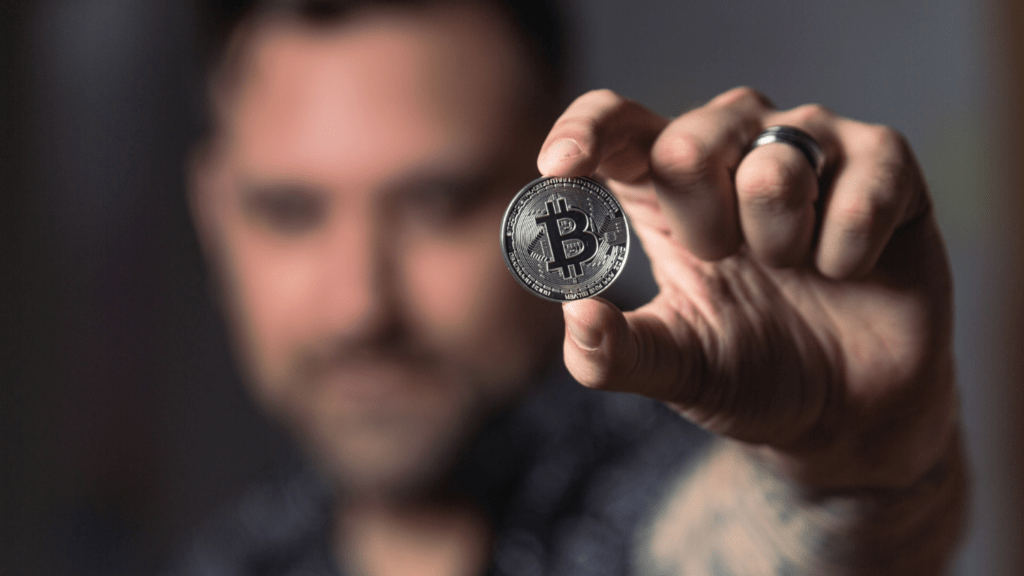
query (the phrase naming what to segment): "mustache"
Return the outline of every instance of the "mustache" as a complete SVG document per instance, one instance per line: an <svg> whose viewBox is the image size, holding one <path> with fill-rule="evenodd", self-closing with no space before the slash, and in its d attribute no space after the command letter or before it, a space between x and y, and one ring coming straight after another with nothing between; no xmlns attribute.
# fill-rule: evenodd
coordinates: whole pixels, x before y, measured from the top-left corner
<svg viewBox="0 0 1024 576"><path fill-rule="evenodd" d="M426 339L419 338L404 330L394 330L383 334L351 336L345 335L336 335L322 338L303 347L297 351L291 372L293 377L305 380L316 380L348 367L382 364L400 365L415 370L428 368L440 364L444 355Z"/></svg>

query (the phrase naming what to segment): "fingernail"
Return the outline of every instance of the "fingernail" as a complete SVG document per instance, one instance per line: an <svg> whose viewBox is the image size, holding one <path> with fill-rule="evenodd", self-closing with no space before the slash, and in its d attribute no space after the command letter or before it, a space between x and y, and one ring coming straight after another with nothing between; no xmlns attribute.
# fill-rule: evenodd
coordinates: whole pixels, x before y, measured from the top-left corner
<svg viewBox="0 0 1024 576"><path fill-rule="evenodd" d="M567 326L570 337L576 345L582 349L589 351L597 350L601 345L603 338L602 332L584 324L579 317L578 305L573 301L562 306L572 319L567 321Z"/></svg>
<svg viewBox="0 0 1024 576"><path fill-rule="evenodd" d="M578 157L582 155L582 150L576 142L571 140L562 140L549 147L545 155L543 162L544 168L550 169L563 164L568 160Z"/></svg>

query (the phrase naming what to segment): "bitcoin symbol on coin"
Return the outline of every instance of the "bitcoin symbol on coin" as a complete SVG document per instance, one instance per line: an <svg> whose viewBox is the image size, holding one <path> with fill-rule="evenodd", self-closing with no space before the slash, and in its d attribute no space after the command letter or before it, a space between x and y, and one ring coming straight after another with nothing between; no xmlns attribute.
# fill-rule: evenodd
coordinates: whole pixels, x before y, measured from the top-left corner
<svg viewBox="0 0 1024 576"><path fill-rule="evenodd" d="M548 263L548 271L561 270L563 278L569 279L583 274L583 263L592 259L597 251L598 239L596 235L586 229L588 219L587 214L580 210L567 207L565 198L560 198L554 203L546 201L547 215L535 219L536 224L545 226L550 246L553 253L553 260ZM574 253L569 257L566 251L567 246ZM582 242L582 247L576 247Z"/></svg>
<svg viewBox="0 0 1024 576"><path fill-rule="evenodd" d="M597 182L588 178L541 178L524 187L515 197L506 212L502 225L502 240L503 254L509 270L520 284L538 296L557 301L566 301L594 296L609 286L623 268L628 252L629 242L628 225L621 207L613 195Z"/></svg>

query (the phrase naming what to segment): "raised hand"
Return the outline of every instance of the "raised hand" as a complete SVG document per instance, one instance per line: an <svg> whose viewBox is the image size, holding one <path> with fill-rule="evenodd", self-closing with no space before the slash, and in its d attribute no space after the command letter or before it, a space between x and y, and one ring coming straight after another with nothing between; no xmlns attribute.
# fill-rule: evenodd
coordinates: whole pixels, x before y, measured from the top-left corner
<svg viewBox="0 0 1024 576"><path fill-rule="evenodd" d="M641 394L660 399L705 428L752 446L793 480L817 488L897 487L912 484L940 459L957 427L957 407L952 349L951 278L924 179L905 140L889 128L851 121L814 104L780 112L754 90L740 88L725 93L703 106L670 121L610 91L593 91L578 98L554 125L539 154L538 165L544 176L597 176L620 198L649 256L660 292L649 304L626 314L599 298L565 304L565 365L586 386ZM815 137L826 154L826 165L821 179L798 148L781 143L749 148L765 127L791 125Z"/></svg>

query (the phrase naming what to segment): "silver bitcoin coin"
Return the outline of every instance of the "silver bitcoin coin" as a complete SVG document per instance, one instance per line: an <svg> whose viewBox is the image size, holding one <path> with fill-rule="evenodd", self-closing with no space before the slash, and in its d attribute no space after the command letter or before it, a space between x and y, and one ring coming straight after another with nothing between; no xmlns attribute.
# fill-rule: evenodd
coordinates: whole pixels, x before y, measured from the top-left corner
<svg viewBox="0 0 1024 576"><path fill-rule="evenodd" d="M610 192L597 182L588 178L553 177L535 180L522 189L512 201L503 218L501 236L504 259L510 272L528 290L544 298L560 302L592 297L610 286L624 267L629 249L629 233L627 220L620 204Z"/></svg>

